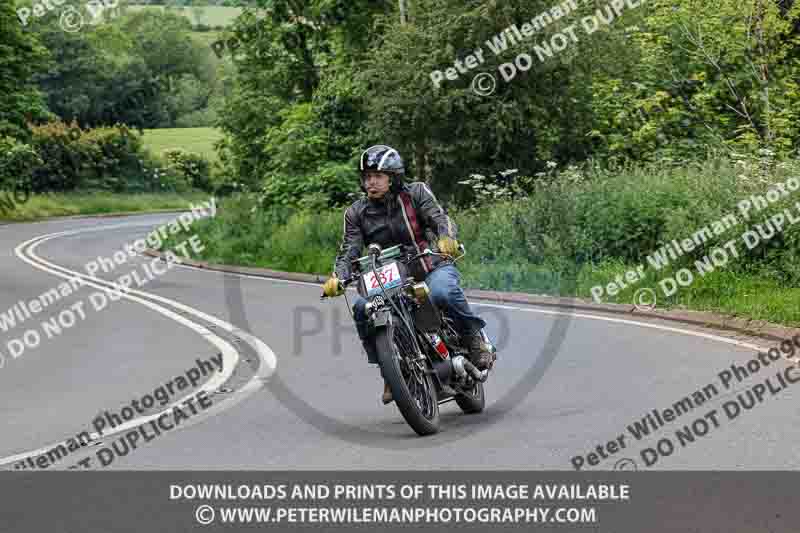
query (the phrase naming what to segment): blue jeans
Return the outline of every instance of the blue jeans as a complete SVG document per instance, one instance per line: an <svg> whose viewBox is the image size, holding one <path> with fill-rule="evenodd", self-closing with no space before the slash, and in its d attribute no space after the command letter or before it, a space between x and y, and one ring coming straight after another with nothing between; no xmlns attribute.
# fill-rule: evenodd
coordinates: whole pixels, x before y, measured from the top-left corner
<svg viewBox="0 0 800 533"><path fill-rule="evenodd" d="M459 334L465 334L486 327L485 321L472 312L460 284L461 278L460 273L454 265L448 264L439 267L429 274L425 280L430 289L430 296L436 306L454 321L454 325ZM363 342L367 338L367 318L365 310L366 299L359 295L355 299L353 307L355 321L359 336Z"/></svg>

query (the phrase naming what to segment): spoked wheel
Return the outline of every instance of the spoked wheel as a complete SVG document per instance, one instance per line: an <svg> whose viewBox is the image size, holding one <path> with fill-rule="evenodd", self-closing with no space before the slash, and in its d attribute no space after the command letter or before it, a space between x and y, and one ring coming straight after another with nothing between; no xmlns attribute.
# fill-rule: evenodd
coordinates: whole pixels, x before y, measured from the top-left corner
<svg viewBox="0 0 800 533"><path fill-rule="evenodd" d="M472 390L467 393L460 393L455 396L455 401L465 414L476 414L482 412L485 407L485 400L484 383L475 381Z"/></svg>
<svg viewBox="0 0 800 533"><path fill-rule="evenodd" d="M390 387L394 401L407 423L421 436L437 433L439 429L438 395L431 375L427 373L424 361L417 361L413 354L413 350L405 338L405 329L401 326L395 326L395 339L390 339L387 328L382 329L375 338L382 375Z"/></svg>

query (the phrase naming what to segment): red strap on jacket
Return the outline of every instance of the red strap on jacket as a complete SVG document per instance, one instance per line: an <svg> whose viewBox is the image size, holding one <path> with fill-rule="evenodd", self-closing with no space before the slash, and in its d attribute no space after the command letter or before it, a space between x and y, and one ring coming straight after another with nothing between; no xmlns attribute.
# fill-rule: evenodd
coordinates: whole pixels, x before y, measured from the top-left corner
<svg viewBox="0 0 800 533"><path fill-rule="evenodd" d="M411 198L409 194L405 192L401 192L399 196L404 214L404 220L405 220L412 239L420 254L424 249L429 247L429 243L425 239L423 235L422 230L418 222ZM430 272L432 266L430 257L425 257L421 259L425 273Z"/></svg>

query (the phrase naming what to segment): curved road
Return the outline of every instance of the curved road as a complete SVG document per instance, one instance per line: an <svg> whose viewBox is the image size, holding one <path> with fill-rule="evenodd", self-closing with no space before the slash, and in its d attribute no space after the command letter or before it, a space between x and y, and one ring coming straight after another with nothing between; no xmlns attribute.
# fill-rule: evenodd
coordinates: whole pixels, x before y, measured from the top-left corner
<svg viewBox="0 0 800 533"><path fill-rule="evenodd" d="M381 381L377 370L366 363L343 300L320 302L318 285L226 275L177 266L99 311L88 298L110 281L154 261L139 255L88 284L0 335L0 415L5 432L0 457L4 468L21 468L20 461L34 462L58 443L91 429L92 421L106 411L116 412L169 382L176 384L167 406L203 389L214 406L196 411L176 428L116 454L108 468L141 469L571 469L580 462L585 469L648 468L640 451L667 437L675 449L649 469L796 469L800 461L792 449L800 434L793 421L799 395L788 380L796 377L787 360L771 361L741 381L732 376L726 388L720 375L734 364L745 366L765 343L661 322L644 322L582 312L572 315L530 307L479 303L493 335L504 333L497 367L488 384L488 408L482 415L464 416L453 402L442 406L442 432L424 439L416 437L393 406L380 405ZM86 275L85 265L99 256L107 257L175 216L162 214L110 219L74 219L0 227L0 315L20 300L30 301L78 273ZM91 445L46 465L47 469L67 468L90 456L91 468L99 468L96 453L161 412L154 408L140 414L117 434L107 434ZM177 377L213 358L222 361L222 371L210 371L191 389L177 390ZM758 384L761 400L731 421L724 408ZM674 420L637 441L628 427L656 409L653 424L673 415ZM40 324L71 308L75 324L48 339ZM7 344L37 327L43 340L14 358Z"/></svg>

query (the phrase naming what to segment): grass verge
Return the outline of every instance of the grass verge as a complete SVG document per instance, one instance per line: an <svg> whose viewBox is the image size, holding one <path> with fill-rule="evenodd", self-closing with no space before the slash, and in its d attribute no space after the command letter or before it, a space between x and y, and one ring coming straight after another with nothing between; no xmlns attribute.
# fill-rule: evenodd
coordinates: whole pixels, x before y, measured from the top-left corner
<svg viewBox="0 0 800 533"><path fill-rule="evenodd" d="M465 287L470 288L592 298L592 287L606 287L624 272L642 267L644 277L616 291L603 291L602 302L632 304L637 290L647 288L654 290L658 307L700 310L800 327L800 186L761 209L752 208L745 216L740 206L743 201L775 191L776 186L800 175L800 164L769 162L753 165L735 161L710 161L667 168L638 168L578 173L574 170L538 182L532 194L515 200L486 202L480 209L450 210L469 255L459 264ZM241 196L227 200L216 219L197 226L206 248L203 258L211 262L320 274L330 274L340 241L342 209L317 212L260 209L252 198ZM647 258L667 243L685 240L731 214L736 222L708 234L694 249L655 270ZM787 224L778 233L753 248L746 246L742 235L781 213L793 213L796 225ZM737 255L710 272L701 272L697 264L725 246L735 247ZM672 292L664 290L664 281L683 269L692 272L694 281Z"/></svg>
<svg viewBox="0 0 800 533"><path fill-rule="evenodd" d="M85 215L132 212L148 212L172 209L188 209L190 203L198 203L208 199L209 194L201 192L176 194L121 194L99 193L55 193L36 195L31 195L26 203L15 203L13 210L6 209L4 213L0 213L0 221L31 221L60 216Z"/></svg>

